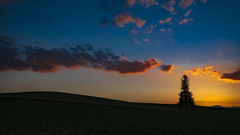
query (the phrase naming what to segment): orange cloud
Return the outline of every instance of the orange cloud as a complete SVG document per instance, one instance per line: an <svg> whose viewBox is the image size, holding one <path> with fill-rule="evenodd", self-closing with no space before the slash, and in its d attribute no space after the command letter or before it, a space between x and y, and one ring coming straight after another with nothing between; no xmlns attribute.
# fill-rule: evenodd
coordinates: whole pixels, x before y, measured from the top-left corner
<svg viewBox="0 0 240 135"><path fill-rule="evenodd" d="M145 43L146 42L150 41L148 39L144 39Z"/></svg>
<svg viewBox="0 0 240 135"><path fill-rule="evenodd" d="M142 27L142 25L144 25L146 21L145 20L141 20L138 18L134 18L128 14L117 14L114 19L112 19L113 24L114 24L118 27L124 27L124 24L126 24L130 22L131 22L135 23L138 27Z"/></svg>
<svg viewBox="0 0 240 135"><path fill-rule="evenodd" d="M160 29L158 30L164 32L166 30L164 29Z"/></svg>
<svg viewBox="0 0 240 135"><path fill-rule="evenodd" d="M157 28L157 24L155 25L151 25L151 29L155 29L156 26Z"/></svg>
<svg viewBox="0 0 240 135"><path fill-rule="evenodd" d="M199 0L203 3L206 3L208 1L206 0Z"/></svg>
<svg viewBox="0 0 240 135"><path fill-rule="evenodd" d="M135 38L134 41L136 44L140 44Z"/></svg>
<svg viewBox="0 0 240 135"><path fill-rule="evenodd" d="M193 4L194 2L195 4L194 0L180 0L180 2L178 3L180 7L184 9L189 6Z"/></svg>
<svg viewBox="0 0 240 135"><path fill-rule="evenodd" d="M180 25L184 23L186 23L190 20L187 19L185 19L180 22L179 23Z"/></svg>
<svg viewBox="0 0 240 135"><path fill-rule="evenodd" d="M186 12L184 16L187 17L188 17L191 12L191 10L187 11L189 12Z"/></svg>
<svg viewBox="0 0 240 135"><path fill-rule="evenodd" d="M215 77L213 76L218 76L219 75L219 71L213 69L214 66L209 66L205 67L201 67L203 68L195 67L192 69L188 71L189 70L184 71L187 73L185 74L190 73L193 75L199 75L200 76L209 75Z"/></svg>
<svg viewBox="0 0 240 135"><path fill-rule="evenodd" d="M162 23L169 22L170 22L172 18L173 17L170 17L165 20L160 20L159 23L164 24Z"/></svg>
<svg viewBox="0 0 240 135"><path fill-rule="evenodd" d="M157 3L156 0L140 0L140 2L145 5L146 5L146 8L150 7L152 5L159 5L158 1Z"/></svg>
<svg viewBox="0 0 240 135"><path fill-rule="evenodd" d="M136 1L134 0L124 0L124 3L129 6L130 6L134 5Z"/></svg>
<svg viewBox="0 0 240 135"><path fill-rule="evenodd" d="M164 4L161 5L161 7L167 10L172 14L174 14L175 8L172 6L176 3L175 2L174 0L169 0L171 1L168 1L166 5Z"/></svg>
<svg viewBox="0 0 240 135"><path fill-rule="evenodd" d="M133 34L136 34L140 31L138 30L131 30L132 35Z"/></svg>
<svg viewBox="0 0 240 135"><path fill-rule="evenodd" d="M194 68L190 70L185 70L186 74L191 73L189 74L201 76L203 77L206 76L216 77L220 80L227 82L231 82L235 83L236 82L240 82L240 69L237 69L235 72L231 73L223 73L221 76L220 72L212 68L215 66L209 66L205 67L201 67L203 68L198 67L194 67Z"/></svg>

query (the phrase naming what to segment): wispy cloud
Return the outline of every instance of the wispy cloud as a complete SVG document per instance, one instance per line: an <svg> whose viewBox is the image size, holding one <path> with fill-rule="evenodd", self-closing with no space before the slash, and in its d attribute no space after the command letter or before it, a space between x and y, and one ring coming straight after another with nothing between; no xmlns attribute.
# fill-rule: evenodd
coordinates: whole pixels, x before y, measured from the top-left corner
<svg viewBox="0 0 240 135"><path fill-rule="evenodd" d="M166 30L164 29L160 29L158 30L164 32Z"/></svg>
<svg viewBox="0 0 240 135"><path fill-rule="evenodd" d="M180 0L178 4L179 4L180 7L184 9L189 6L195 3L194 0Z"/></svg>
<svg viewBox="0 0 240 135"><path fill-rule="evenodd" d="M130 6L134 5L136 1L134 0L124 0L124 3L129 6Z"/></svg>
<svg viewBox="0 0 240 135"><path fill-rule="evenodd" d="M157 24L155 25L151 25L150 27L151 29L155 29L156 26L157 28Z"/></svg>
<svg viewBox="0 0 240 135"><path fill-rule="evenodd" d="M148 39L144 39L145 42L149 42L149 40Z"/></svg>
<svg viewBox="0 0 240 135"><path fill-rule="evenodd" d="M206 0L199 0L203 3L206 3L208 1Z"/></svg>
<svg viewBox="0 0 240 135"><path fill-rule="evenodd" d="M170 22L172 18L173 17L170 17L165 20L160 20L159 23L164 24L162 23Z"/></svg>
<svg viewBox="0 0 240 135"><path fill-rule="evenodd" d="M191 10L190 10L183 15L186 17L188 17L191 12Z"/></svg>
<svg viewBox="0 0 240 135"><path fill-rule="evenodd" d="M152 24L151 27L146 27L142 32L145 34L149 34L153 32L152 28L153 30L155 28ZM156 25L155 24L155 26L156 26ZM150 30L150 28L151 28L151 29Z"/></svg>
<svg viewBox="0 0 240 135"><path fill-rule="evenodd" d="M138 30L131 30L130 32L133 34L136 34L140 31Z"/></svg>
<svg viewBox="0 0 240 135"><path fill-rule="evenodd" d="M161 7L167 10L172 14L174 14L175 8L172 6L175 5L175 1L173 0L171 0L166 3L168 4L162 4Z"/></svg>
<svg viewBox="0 0 240 135"><path fill-rule="evenodd" d="M147 8L153 5L159 5L158 1L157 3L156 0L140 0L140 2L144 5L146 5L146 9Z"/></svg>
<svg viewBox="0 0 240 135"><path fill-rule="evenodd" d="M190 20L187 19L185 19L179 22L180 26L181 24L186 23Z"/></svg>
<svg viewBox="0 0 240 135"><path fill-rule="evenodd" d="M138 27L142 27L142 25L144 25L146 21L144 20L138 19L140 18L134 18L128 14L117 14L113 20L112 18L112 22L115 26L120 27L124 27L124 25L130 22L131 22L135 23Z"/></svg>
<svg viewBox="0 0 240 135"><path fill-rule="evenodd" d="M141 44L135 39L134 38L134 43L139 44Z"/></svg>

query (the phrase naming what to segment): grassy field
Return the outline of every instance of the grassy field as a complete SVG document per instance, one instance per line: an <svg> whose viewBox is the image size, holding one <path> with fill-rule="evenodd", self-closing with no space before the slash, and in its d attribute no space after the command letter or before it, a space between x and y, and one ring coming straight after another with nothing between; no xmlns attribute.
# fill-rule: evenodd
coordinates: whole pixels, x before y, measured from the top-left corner
<svg viewBox="0 0 240 135"><path fill-rule="evenodd" d="M233 134L240 135L240 110L221 110L203 107L199 107L194 111L187 113L179 109L174 105L149 104L131 103L114 100L110 100L106 99L60 93L20 93L16 94L0 94L0 134L3 135L13 134L20 135L51 135L60 134L64 135L81 134ZM84 102L80 98L85 99ZM46 95L53 94L50 96ZM37 96L39 94L42 96Z"/></svg>

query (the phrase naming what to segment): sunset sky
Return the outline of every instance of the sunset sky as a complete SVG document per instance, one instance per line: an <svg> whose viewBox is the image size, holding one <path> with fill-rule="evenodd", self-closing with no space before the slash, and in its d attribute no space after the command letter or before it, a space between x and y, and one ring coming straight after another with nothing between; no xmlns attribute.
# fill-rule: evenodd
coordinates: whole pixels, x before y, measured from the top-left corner
<svg viewBox="0 0 240 135"><path fill-rule="evenodd" d="M102 97L133 102L177 104L181 87L181 77L186 73L190 79L190 89L197 105L206 106L220 105L225 106L240 106L240 0L235 0L0 0L0 93L35 91L54 91Z"/></svg>

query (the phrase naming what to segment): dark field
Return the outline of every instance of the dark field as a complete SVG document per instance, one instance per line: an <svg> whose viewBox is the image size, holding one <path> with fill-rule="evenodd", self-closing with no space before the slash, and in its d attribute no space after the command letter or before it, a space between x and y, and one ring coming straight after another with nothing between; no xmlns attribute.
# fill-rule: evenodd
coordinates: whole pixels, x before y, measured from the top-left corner
<svg viewBox="0 0 240 135"><path fill-rule="evenodd" d="M76 102L67 102L62 100L58 101L57 100L53 101L37 99L20 99L20 96L9 98L12 96L4 96L0 94L0 135L14 134L31 135L38 134L36 135L63 134L110 134L233 134L240 135L240 110L221 110L202 107L197 107L196 111L191 111L187 113L177 108L176 105L141 104L124 102L91 97L89 97L92 104L82 103L80 101ZM117 104L115 107L114 104L107 105L112 102ZM99 103L94 105L94 99ZM62 98L64 98L64 94L62 94Z"/></svg>

